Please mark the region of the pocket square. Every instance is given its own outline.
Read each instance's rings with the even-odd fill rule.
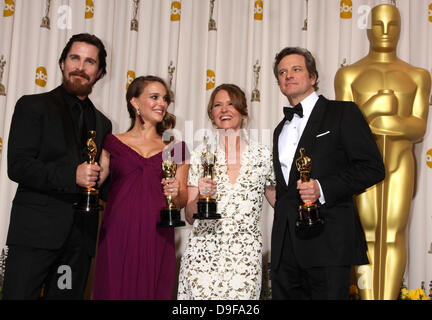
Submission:
[[[327,131],[323,133],[317,135],[316,138],[326,135],[330,133],[330,131]]]

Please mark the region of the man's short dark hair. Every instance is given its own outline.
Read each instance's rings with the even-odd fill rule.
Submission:
[[[93,45],[98,48],[99,52],[98,53],[99,66],[99,70],[101,70],[101,74],[99,76],[96,81],[102,78],[106,73],[106,61],[107,53],[104,45],[100,39],[94,35],[86,33],[82,33],[80,34],[76,34],[71,37],[63,50],[61,55],[59,59],[59,65],[64,62],[74,42],[84,42]]]
[[[316,68],[316,64],[315,59],[311,53],[311,52],[306,49],[298,47],[286,47],[276,54],[273,68],[274,74],[279,84],[278,73],[278,67],[280,62],[284,57],[289,55],[296,54],[303,56],[305,59],[305,64],[309,74],[310,79],[315,75],[316,81],[313,87],[317,92],[318,88],[318,72]]]

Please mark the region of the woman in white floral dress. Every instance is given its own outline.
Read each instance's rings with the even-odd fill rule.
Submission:
[[[266,147],[248,139],[242,127],[243,120],[248,117],[246,98],[243,91],[235,85],[224,84],[217,87],[211,95],[207,111],[210,119],[218,129],[214,142],[216,159],[214,180],[203,178],[200,158],[205,146],[201,145],[192,153],[188,181],[188,204],[186,208],[186,219],[193,227],[189,236],[187,245],[182,257],[179,278],[178,299],[258,299],[260,295],[262,272],[262,239],[260,223],[264,195],[273,207],[275,198],[273,169],[271,151]],[[218,220],[195,220],[191,217],[197,212],[197,203],[199,196],[211,193],[217,200],[217,212],[223,217]]]

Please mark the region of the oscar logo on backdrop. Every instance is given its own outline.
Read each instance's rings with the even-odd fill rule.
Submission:
[[[406,256],[405,231],[409,216],[415,181],[415,163],[412,145],[425,135],[428,112],[428,102],[431,84],[431,78],[428,71],[413,66],[397,58],[397,45],[401,30],[401,20],[397,6],[386,4],[374,7],[371,12],[371,24],[367,32],[371,48],[367,56],[353,64],[339,69],[335,77],[336,100],[354,101],[360,108],[369,124],[383,158],[386,170],[385,180],[355,197],[355,201],[367,242],[371,281],[366,282],[370,285],[359,288],[361,298],[370,300],[397,299],[400,289],[406,265]]]
[[[428,18],[429,22],[432,22],[432,2],[430,5],[429,3],[428,12]]]
[[[340,3],[340,18],[345,19],[350,19],[352,18],[352,14],[353,8],[352,0],[341,0]]]
[[[126,90],[127,90],[129,86],[135,78],[136,76],[135,77],[135,72],[133,70],[129,70],[127,73],[126,78],[127,78],[126,85]]]
[[[263,20],[263,1],[261,0],[256,0],[254,4],[254,20]]]
[[[35,81],[36,85],[41,86],[39,87],[44,87],[46,86],[48,77],[46,68],[42,66],[41,66],[36,69]]]
[[[181,2],[177,1],[173,1],[171,5],[171,15],[170,20],[173,21],[179,21],[181,16]]]
[[[206,89],[206,91],[210,90],[215,87],[216,77],[215,72],[213,70],[209,69],[207,71]]]
[[[92,19],[94,15],[94,11],[95,11],[93,0],[86,0],[85,17],[85,19]]]
[[[15,2],[12,0],[5,0],[5,4],[3,14],[4,17],[9,17],[13,15],[15,11]]]

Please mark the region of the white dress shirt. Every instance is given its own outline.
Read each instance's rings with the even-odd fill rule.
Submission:
[[[296,148],[297,150],[298,143],[302,135],[311,113],[315,105],[319,98],[318,94],[315,91],[301,101],[301,103],[303,110],[303,116],[301,119],[299,115],[294,114],[292,121],[287,120],[284,125],[278,139],[278,145],[279,159],[282,171],[286,184],[288,185],[291,166],[294,159]],[[319,201],[323,204],[326,202],[319,182],[317,180],[320,190],[320,196]]]

